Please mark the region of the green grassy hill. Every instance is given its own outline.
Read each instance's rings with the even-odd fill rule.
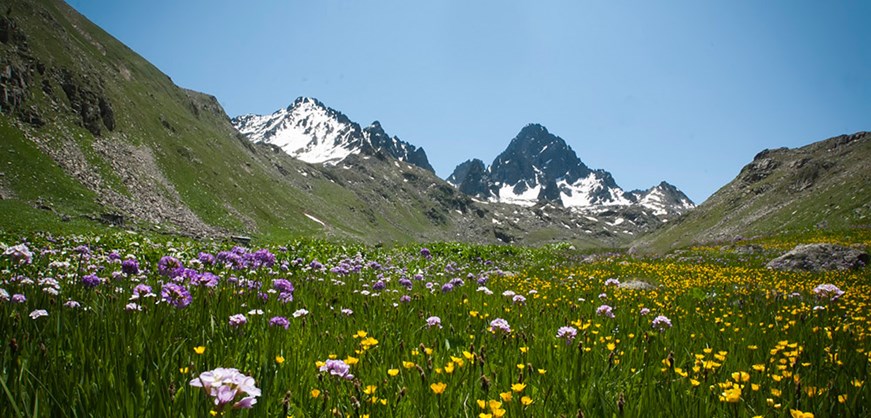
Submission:
[[[659,252],[700,243],[725,242],[760,236],[807,236],[838,233],[849,234],[851,230],[871,228],[871,133],[862,132],[851,135],[842,135],[795,149],[766,150],[758,154],[751,163],[744,167],[735,179],[723,187],[696,209],[665,227],[636,241],[634,245],[639,249]]]

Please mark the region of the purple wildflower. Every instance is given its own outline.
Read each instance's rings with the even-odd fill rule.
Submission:
[[[327,372],[331,375],[340,377],[347,380],[352,380],[354,376],[350,372],[350,366],[342,360],[333,359],[329,359],[318,369],[322,372]]]
[[[261,390],[257,388],[254,379],[243,374],[234,368],[216,368],[216,369],[204,372],[189,382],[190,386],[203,388],[208,395],[214,398],[214,402],[218,409],[221,410],[242,395],[240,400],[232,404],[232,409],[251,409],[256,402],[256,397],[261,396]]]
[[[293,301],[294,300],[293,295],[293,293],[289,292],[283,292],[279,294],[278,299],[281,302],[285,304]]]
[[[454,286],[449,282],[447,283],[445,283],[441,288],[442,293],[447,293],[451,291],[452,291]]]
[[[101,282],[100,278],[93,274],[89,274],[82,277],[81,280],[82,284],[86,286],[86,287],[90,287],[92,288],[98,286]]]
[[[215,256],[209,253],[204,252],[200,252],[198,255],[198,259],[202,264],[207,265],[214,265],[216,260]]]
[[[125,305],[125,311],[130,312],[135,312],[142,311],[142,307],[136,303],[132,302],[131,302]]]
[[[426,319],[427,328],[431,328],[437,326],[438,328],[442,328],[441,319],[437,316],[432,316]]]
[[[513,303],[522,305],[526,303],[526,299],[524,296],[520,295],[515,295],[512,299]]]
[[[49,315],[47,311],[42,309],[38,309],[33,311],[29,314],[30,318],[34,320],[41,317],[47,316]]]
[[[76,301],[72,300],[68,300],[62,305],[68,308],[74,309],[80,307],[80,303]]]
[[[134,296],[138,298],[139,297],[150,294],[152,293],[152,289],[150,286],[143,284],[139,284],[134,287],[133,292]]]
[[[279,326],[285,328],[283,329],[288,329],[290,323],[289,322],[287,318],[280,316],[274,316],[276,317],[271,318],[269,322],[270,327],[271,326]]]
[[[373,290],[378,291],[384,290],[386,287],[386,285],[383,280],[379,280],[373,284],[372,287]]]
[[[30,264],[32,261],[32,253],[29,249],[26,244],[20,244],[13,246],[9,247],[4,251],[4,255],[8,256],[14,261],[20,265],[23,264]]]
[[[353,313],[354,312],[350,309],[346,308],[342,308],[340,312],[344,315],[349,316],[351,316]]]
[[[174,257],[170,256],[164,256],[159,260],[158,265],[158,270],[159,274],[173,278],[178,276],[182,274],[184,268],[183,264],[179,260]]]
[[[81,245],[74,248],[73,251],[83,256],[89,256],[90,254],[90,250],[88,246],[86,245]]]
[[[556,336],[558,338],[566,340],[566,344],[570,344],[576,337],[578,332],[576,328],[569,326],[563,326],[558,329]]]
[[[658,315],[652,322],[652,327],[660,331],[660,332],[664,332],[666,328],[671,328],[672,326],[670,319],[662,315]]]
[[[640,315],[644,316],[650,313],[650,309],[645,307],[640,310]]]
[[[618,279],[614,278],[610,278],[606,280],[604,284],[606,286],[619,286],[620,282]]]
[[[295,290],[293,284],[287,279],[280,278],[273,280],[273,288],[281,292],[286,292],[291,293]]]
[[[15,303],[23,303],[26,301],[26,297],[22,294],[14,294],[11,299],[12,302]]]
[[[192,297],[189,291],[184,286],[174,283],[165,283],[161,290],[161,296],[164,301],[178,308],[186,308],[192,301]]]
[[[430,250],[428,248],[424,247],[425,248],[421,248],[420,253],[421,256],[428,260],[432,258]]]
[[[490,322],[490,327],[491,331],[495,333],[500,332],[507,334],[511,332],[511,328],[506,320],[501,318],[496,318]]]
[[[399,284],[409,290],[411,290],[413,286],[413,282],[407,278],[406,277],[402,277],[398,282]]]
[[[402,303],[408,303],[411,301],[411,297],[408,295],[404,295],[400,297],[399,301]]]
[[[831,301],[836,301],[846,293],[840,289],[836,286],[832,284],[821,284],[812,289],[812,293],[821,299],[828,299]]]
[[[231,315],[229,318],[229,325],[232,327],[238,327],[247,323],[247,318],[242,314],[234,314],[236,315]]]
[[[613,309],[611,306],[607,305],[602,305],[596,309],[596,314],[600,316],[604,316],[610,318],[614,318],[615,314],[613,313]]]

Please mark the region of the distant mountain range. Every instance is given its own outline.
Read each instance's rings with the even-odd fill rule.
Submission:
[[[302,236],[379,243],[451,241],[530,244],[569,242],[579,248],[624,248],[632,245],[662,248],[747,235],[822,228],[842,229],[869,225],[871,193],[869,135],[863,133],[835,138],[795,150],[764,151],[732,181],[698,208],[678,189],[664,181],[646,190],[623,191],[608,171],[589,168],[563,140],[538,124],[526,125],[490,165],[476,158],[459,165],[446,182],[435,175],[424,150],[387,133],[378,122],[363,126],[312,98],[302,98],[269,115],[244,115],[230,120],[215,97],[178,87],[168,76],[60,0],[8,0],[0,12],[0,223],[0,234],[34,231],[80,234],[102,227],[219,238],[242,234],[273,241]]]
[[[604,170],[592,170],[585,165],[563,139],[548,132],[545,126],[530,124],[523,128],[488,168],[477,158],[459,165],[446,180],[465,194],[485,202],[496,202],[525,206],[533,206],[548,203],[585,212],[594,212],[623,207],[638,206],[663,219],[677,216],[694,207],[693,201],[675,187],[664,181],[648,190],[625,192],[617,185],[610,173]],[[335,165],[354,154],[372,155],[379,152],[433,172],[423,149],[386,134],[378,121],[363,129],[341,112],[328,107],[314,98],[300,97],[287,107],[268,115],[242,115],[232,119],[233,125],[252,142],[270,144],[278,147],[290,155],[306,162]]]

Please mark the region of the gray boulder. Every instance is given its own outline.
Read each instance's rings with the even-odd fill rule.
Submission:
[[[770,269],[792,271],[812,271],[817,272],[822,271],[855,269],[863,267],[869,262],[869,254],[853,248],[830,244],[804,244],[797,246],[788,252],[770,261],[766,266]]]
[[[623,289],[638,290],[656,290],[657,286],[645,281],[640,280],[636,279],[633,279],[625,282],[621,282],[617,287]]]

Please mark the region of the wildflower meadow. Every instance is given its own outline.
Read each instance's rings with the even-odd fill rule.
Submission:
[[[767,270],[758,260],[732,257],[713,247],[698,247],[682,258],[645,258],[606,253],[583,258],[561,245],[537,248],[443,244],[382,248],[304,240],[247,249],[226,243],[160,239],[133,234],[59,237],[5,237],[0,260],[0,326],[3,338],[0,360],[0,417],[192,417],[215,416],[266,417],[676,417],[859,417],[871,415],[869,389],[871,294],[868,269],[825,273],[796,273]],[[626,286],[641,281],[649,286]]]

